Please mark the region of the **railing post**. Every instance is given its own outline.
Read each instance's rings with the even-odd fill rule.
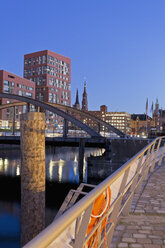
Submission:
[[[119,194],[123,194],[127,181],[129,172],[130,171],[130,167],[128,168],[127,169],[124,173],[122,181],[120,186],[119,193]]]
[[[109,248],[113,237],[114,230],[117,223],[118,215],[120,209],[123,196],[122,192],[118,197],[117,202],[114,209],[113,210],[112,215],[111,213],[111,218],[110,218],[112,222],[111,226],[112,224],[112,226],[110,231],[107,236],[107,244]]]
[[[162,139],[160,138],[158,142],[158,143],[155,154],[154,158],[152,162],[152,164],[150,170],[152,173],[154,170],[154,169],[157,157],[159,149],[161,142]]]
[[[139,177],[140,171],[141,166],[144,155],[144,153],[139,159],[139,160],[135,174],[135,176],[130,189],[130,194],[132,194],[132,195],[129,200],[126,207],[125,207],[123,211],[123,215],[127,215],[129,214],[132,203],[132,202],[135,192],[136,185]]]
[[[164,144],[160,158],[158,164],[158,166],[161,166],[164,154],[165,150],[165,144]]]
[[[112,240],[113,235],[115,227],[117,222],[118,216],[122,201],[123,197],[124,190],[126,185],[130,169],[130,166],[124,173],[122,181],[120,187],[118,195],[118,199],[114,209],[113,210],[111,217],[112,222],[113,222],[111,231],[109,233],[107,236],[107,241],[108,247],[109,247]]]
[[[150,147],[147,152],[145,163],[142,169],[141,174],[141,179],[142,177],[141,181],[141,185],[143,181],[147,180],[148,176],[149,169],[150,167],[150,163],[152,162],[150,162],[152,157],[151,152],[151,147]]]
[[[150,166],[151,162],[154,152],[155,144],[155,141],[152,146],[152,147],[149,159],[149,164]]]
[[[143,180],[147,180],[146,179],[148,175],[148,171],[150,167],[149,167],[152,155],[152,153],[154,149],[154,143],[152,149],[151,148],[151,147],[148,149],[146,157],[142,167],[141,172],[139,172],[139,174],[140,178],[138,182],[137,181],[138,186],[136,186],[135,193],[140,193],[142,185]],[[151,154],[150,152],[151,150]]]
[[[73,245],[72,244],[73,248],[82,248],[83,246],[84,240],[85,242],[85,237],[87,230],[87,229],[89,222],[90,217],[92,210],[93,204],[91,204],[86,210],[84,214],[83,215],[81,223],[79,227],[78,233],[77,233],[75,241]]]

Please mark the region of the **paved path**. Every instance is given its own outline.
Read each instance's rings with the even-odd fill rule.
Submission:
[[[161,167],[156,169],[154,173],[150,177],[147,183],[140,194],[136,194],[134,198],[132,206],[130,215],[125,217],[121,217],[118,225],[115,230],[114,237],[110,248],[123,248],[127,247],[132,248],[165,248],[165,164]]]

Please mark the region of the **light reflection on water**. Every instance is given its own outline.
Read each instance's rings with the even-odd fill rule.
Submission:
[[[60,182],[77,182],[77,184],[79,180],[78,159],[78,148],[58,147],[54,148],[50,147],[46,147],[46,178],[51,181]],[[20,248],[20,203],[2,201],[0,198],[0,247],[7,248]],[[21,156],[20,147],[15,145],[0,145],[0,175],[3,175],[15,177],[20,175],[20,160]],[[104,150],[98,149],[94,149],[86,148],[85,151],[83,172],[83,176],[85,183],[87,180],[87,165],[86,160],[88,156],[93,155],[93,156],[100,155],[104,152]],[[57,209],[46,208],[46,219],[48,224],[53,220],[56,213]]]
[[[60,182],[70,182],[75,183],[73,182],[79,183],[78,156],[78,148],[60,147],[52,147],[48,146],[46,149],[46,179],[51,181]],[[20,147],[15,145],[0,145],[0,175],[12,176],[14,177],[20,175],[20,165],[21,163],[20,158],[21,156]],[[88,156],[92,155],[96,156],[101,155],[104,151],[104,149],[90,148],[85,148],[84,164],[83,169],[83,181],[87,183],[87,164],[86,160]]]

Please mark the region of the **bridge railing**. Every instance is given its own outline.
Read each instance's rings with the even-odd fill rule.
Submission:
[[[155,165],[159,166],[161,165],[165,150],[164,140],[165,136],[157,138],[122,166],[118,170],[97,186],[67,211],[55,220],[45,229],[25,246],[23,248],[34,248],[38,247],[43,248],[47,247],[51,248],[56,247],[72,247],[76,248],[95,247],[109,247],[112,240],[115,227],[121,215],[126,215],[129,213],[134,195],[140,191],[142,186],[142,183],[146,181],[149,175],[154,171]]]

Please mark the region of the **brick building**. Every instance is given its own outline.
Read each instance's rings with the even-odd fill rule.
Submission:
[[[131,130],[131,116],[129,113],[123,112],[109,112],[107,111],[107,107],[106,105],[102,105],[101,107],[100,105],[100,110],[98,111],[89,111],[91,114],[96,116],[106,122],[110,124],[120,130],[124,133],[128,135],[130,134]],[[84,122],[97,130],[98,128],[97,123],[92,120],[88,119],[85,119]],[[106,131],[103,126],[101,129],[101,131]]]
[[[23,96],[29,97],[34,99],[35,97],[35,83],[31,81],[13,74],[4,70],[0,70],[0,92],[3,93],[9,93],[18,95]],[[11,108],[8,109],[5,109],[0,112],[0,119],[7,122],[8,123],[12,120],[13,116],[13,109]],[[19,121],[19,114],[26,111],[26,106],[22,106],[18,107],[15,107],[15,120],[18,121]],[[5,104],[13,102],[16,102],[16,100],[13,100],[4,98],[3,100],[2,98],[0,104]]]
[[[151,128],[155,126],[154,122],[151,117],[145,114],[132,114],[131,117],[131,134],[137,136],[148,136],[148,133]]]
[[[131,115],[129,113],[125,112],[107,112],[106,115],[106,119],[105,121],[107,122],[118,129],[124,133],[128,135],[131,133]]]
[[[30,80],[35,82],[36,86],[36,99],[42,101],[61,104],[71,106],[71,59],[56,53],[48,50],[41,51],[32,53],[24,55],[24,77]],[[46,115],[50,122],[55,120],[59,123],[60,118],[53,114],[47,112]]]

